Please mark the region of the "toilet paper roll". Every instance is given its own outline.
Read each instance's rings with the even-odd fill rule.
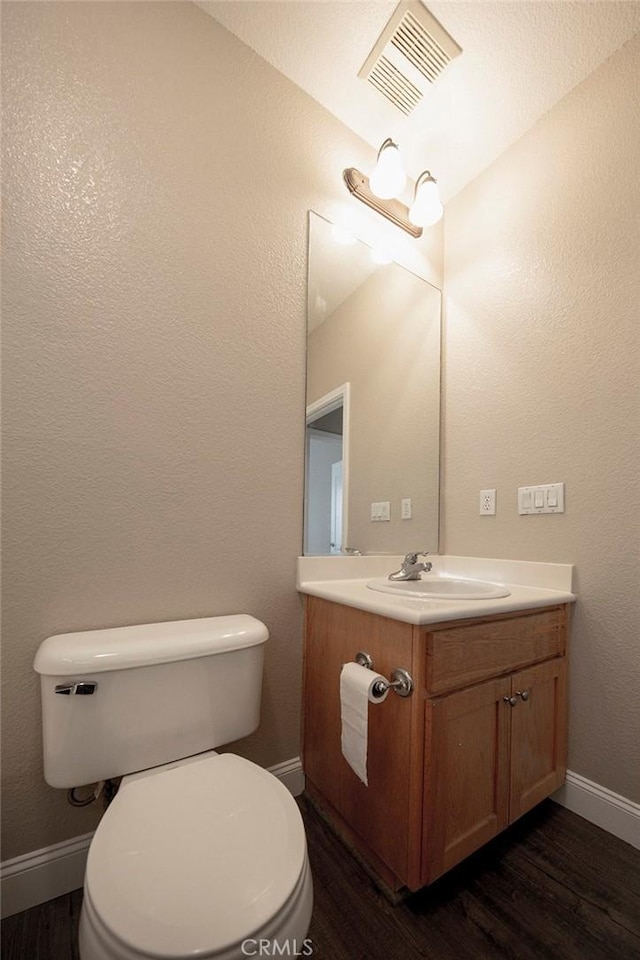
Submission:
[[[341,745],[343,755],[360,780],[367,786],[368,715],[369,703],[377,704],[383,702],[388,694],[388,689],[379,697],[372,694],[375,682],[386,679],[381,675],[354,662],[343,665],[340,677],[341,731]]]

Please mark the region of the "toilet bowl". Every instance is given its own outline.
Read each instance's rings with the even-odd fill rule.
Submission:
[[[266,626],[248,614],[114,628],[53,636],[42,642],[33,665],[41,680],[45,779],[53,787],[66,788],[122,777],[121,785],[95,832],[88,854],[79,936],[81,960],[237,960],[249,956],[266,955],[289,956],[302,953],[312,910],[312,883],[301,814],[290,792],[269,772],[234,754],[218,754],[214,748],[250,735],[258,726]]]
[[[164,960],[193,957],[233,960],[257,954],[259,940],[277,941],[277,949],[289,956],[300,951],[309,926],[312,903],[312,882],[308,863],[304,830],[298,807],[288,790],[268,772],[233,754],[210,753],[125,778],[95,835],[88,856],[80,930],[81,960]]]

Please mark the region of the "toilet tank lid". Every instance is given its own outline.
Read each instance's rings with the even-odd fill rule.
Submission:
[[[48,676],[63,676],[111,671],[191,659],[238,650],[264,643],[268,637],[268,631],[264,623],[249,615],[233,615],[111,628],[55,635],[43,641],[38,650],[34,663],[35,672]]]

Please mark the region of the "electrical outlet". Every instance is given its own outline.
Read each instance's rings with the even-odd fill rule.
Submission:
[[[401,519],[412,519],[412,502],[411,498],[405,498],[401,500]]]
[[[480,515],[496,515],[496,489],[480,490],[479,511]]]

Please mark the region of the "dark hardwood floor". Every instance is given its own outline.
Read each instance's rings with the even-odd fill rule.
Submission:
[[[490,844],[428,888],[393,907],[373,885],[368,876],[304,800],[300,802],[307,829],[315,892],[314,914],[310,931],[314,960],[488,960],[640,960],[640,852],[552,802],[542,804]],[[74,960],[78,957],[76,939],[81,890],[4,920],[2,928],[2,960]]]

